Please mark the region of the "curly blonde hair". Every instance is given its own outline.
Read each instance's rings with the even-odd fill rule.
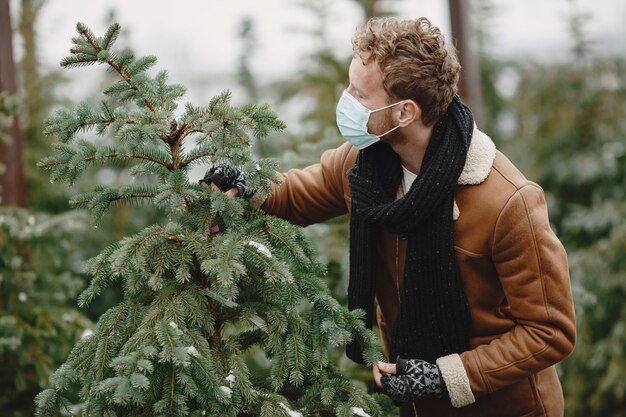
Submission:
[[[389,17],[371,19],[358,29],[353,39],[353,51],[366,63],[376,60],[382,72],[383,87],[389,97],[390,102],[405,99],[412,99],[420,106],[422,113],[422,122],[428,126],[434,124],[444,115],[456,92],[461,68],[454,50],[446,46],[444,37],[440,30],[424,17],[414,20],[401,20]]]

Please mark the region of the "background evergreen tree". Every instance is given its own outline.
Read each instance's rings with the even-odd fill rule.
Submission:
[[[0,415],[9,417],[30,416],[34,410],[32,399],[37,392],[46,386],[49,375],[61,364],[80,335],[92,323],[74,307],[74,298],[80,289],[84,288],[84,280],[76,270],[85,257],[82,249],[71,240],[83,231],[85,223],[83,216],[75,214],[52,216],[36,214],[25,209],[1,206],[4,202],[0,201],[0,369]],[[7,143],[13,138],[4,131],[14,125],[15,115],[24,104],[16,95],[10,96],[4,91],[0,91],[0,141]],[[0,176],[5,169],[0,163]],[[9,164],[15,162],[7,158]]]
[[[74,249],[76,236],[84,232],[86,222],[74,213],[53,216],[45,215],[34,215],[23,209],[2,207],[0,211],[0,368],[0,416],[31,416],[35,408],[32,399],[38,391],[47,386],[47,378],[65,359],[75,342],[86,329],[92,326],[91,321],[75,308],[74,299],[85,284],[80,272],[81,252]]]
[[[59,70],[45,71],[39,61],[39,45],[37,41],[37,31],[38,19],[47,4],[45,0],[20,0],[16,5],[16,30],[14,37],[17,42],[21,41],[23,45],[20,59],[16,64],[18,88],[20,94],[21,108],[19,113],[20,127],[23,139],[24,172],[29,209],[37,212],[58,213],[68,210],[69,190],[64,187],[50,187],[45,174],[36,168],[36,162],[45,156],[50,141],[45,138],[42,132],[44,119],[57,100],[54,94],[54,87],[60,85],[63,81]]]
[[[86,270],[94,279],[78,300],[85,306],[114,281],[123,281],[124,301],[102,314],[93,334],[80,340],[66,361],[51,378],[52,387],[37,395],[37,416],[48,416],[64,410],[88,416],[119,415],[217,415],[221,416],[376,415],[381,411],[372,397],[354,387],[328,360],[330,346],[342,346],[353,336],[366,345],[365,358],[370,362],[381,357],[375,336],[362,326],[361,311],[349,312],[334,299],[320,277],[325,272],[298,228],[255,209],[242,199],[230,199],[188,180],[187,172],[192,165],[225,163],[242,169],[249,185],[261,195],[269,195],[277,164],[270,159],[252,160],[249,149],[253,140],[285,127],[266,106],[248,105],[239,108],[231,106],[229,91],[214,97],[205,108],[187,104],[183,114],[175,117],[176,103],[186,91],[181,85],[168,85],[165,70],[151,77],[147,71],[157,61],[154,56],[137,57],[130,51],[114,52],[111,48],[121,28],[113,24],[102,37],[97,37],[83,24],[79,23],[71,54],[61,62],[65,68],[102,63],[119,76],[119,81],[108,88],[98,109],[83,103],[71,111],[62,110],[49,120],[46,133],[57,136],[56,153],[40,162],[52,180],[72,183],[92,165],[132,161],[130,184],[117,188],[100,185],[72,200],[73,206],[90,210],[95,225],[117,203],[142,203],[158,207],[169,218],[107,247],[87,263]],[[269,362],[266,373],[251,375],[244,359],[256,350],[264,351]],[[76,137],[90,128],[102,135],[109,131],[115,138],[114,144],[104,145]],[[70,408],[73,386],[78,385],[80,406]],[[113,108],[112,98],[123,104]],[[150,177],[158,177],[158,183],[146,181]],[[192,136],[197,146],[187,146]]]
[[[239,22],[239,30],[238,37],[242,44],[242,49],[238,61],[237,76],[238,80],[238,84],[242,87],[246,94],[247,101],[254,102],[259,101],[259,87],[253,74],[251,69],[250,62],[258,48],[257,35],[254,21],[250,16],[246,16]]]
[[[5,91],[0,91],[0,143],[9,143],[11,137],[4,131],[7,129],[13,124],[13,116],[17,109],[18,105],[16,98],[10,95]],[[3,163],[0,162],[0,176],[5,172],[6,168]],[[0,194],[0,205],[2,202],[2,194]]]
[[[573,354],[558,366],[565,395],[566,415],[574,417],[623,417],[626,403],[626,307],[623,301],[626,296],[626,262],[624,256],[626,246],[626,143],[626,61],[620,57],[592,54],[592,41],[586,36],[585,25],[594,17],[581,11],[575,1],[570,1],[567,19],[572,41],[572,57],[563,63],[544,63],[513,61],[483,60],[483,69],[488,117],[492,121],[493,131],[499,147],[515,162],[530,179],[538,182],[546,192],[552,225],[567,249],[577,317],[577,343]],[[497,86],[502,81],[516,88],[506,97],[499,95]],[[482,0],[485,12],[491,12],[488,1]],[[494,38],[485,36],[485,44]]]
[[[482,131],[490,133],[498,146],[500,138],[497,133],[499,126],[497,121],[501,119],[504,109],[504,100],[499,94],[496,87],[496,81],[502,74],[508,63],[493,57],[488,48],[494,41],[493,28],[499,10],[492,0],[475,0],[470,3],[470,22],[472,27],[471,32],[475,33],[476,37],[479,72],[481,81],[480,90],[482,107],[480,111],[486,115],[479,123],[479,127]]]
[[[623,416],[626,402],[626,307],[623,301],[626,296],[626,262],[624,256],[626,247],[626,144],[626,63],[623,59],[589,57],[586,65],[571,63],[546,67],[531,66],[522,71],[516,104],[520,109],[520,142],[532,147],[532,167],[529,171],[546,190],[553,224],[568,251],[571,275],[576,302],[578,339],[574,354],[561,366],[569,416]]]

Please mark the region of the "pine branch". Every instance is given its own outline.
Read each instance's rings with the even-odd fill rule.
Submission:
[[[56,405],[58,400],[57,394],[54,389],[46,389],[38,394],[35,399],[36,405],[36,415],[42,417],[52,417],[56,409]]]
[[[86,358],[77,366],[74,369],[74,371],[80,371],[81,368],[92,360],[95,355],[96,355],[96,351],[95,351],[92,353]]]
[[[99,42],[89,28],[84,24],[79,22],[76,26],[77,31],[93,50],[96,54],[76,53],[72,56],[68,57],[61,61],[61,66],[66,67],[70,67],[93,64],[99,61],[105,62],[118,73],[121,78],[129,85],[130,89],[140,94],[141,92],[134,82],[133,75],[147,69],[153,64],[156,58],[152,57],[144,57],[139,59],[131,67],[129,63],[130,70],[126,70],[115,61],[109,51],[109,49],[118,33],[120,28],[117,23],[112,25],[108,29],[104,39]],[[150,111],[155,112],[156,108],[153,104],[147,97],[143,96],[143,102]]]
[[[185,172],[180,170],[174,170],[169,176],[168,180],[163,185],[159,187],[159,192],[154,197],[153,202],[158,205],[166,207],[169,211],[184,213],[188,213],[190,209],[190,205],[194,202],[202,198],[203,194],[199,185],[190,186]]]
[[[86,141],[79,141],[73,146],[68,146],[62,143],[53,144],[53,148],[60,152],[43,159],[37,163],[38,167],[51,173],[51,177],[52,181],[61,179],[72,184],[83,171],[92,165],[101,164],[108,162],[114,162],[121,163],[131,159],[150,162],[161,166],[170,171],[174,169],[168,154],[153,147],[136,147],[129,151],[119,151],[117,147],[105,146],[106,147],[98,146]]]
[[[64,58],[60,61],[60,65],[65,68],[76,68],[88,66],[97,63],[97,60],[91,55],[78,53],[72,56]]]
[[[267,276],[270,280],[274,280],[275,277],[281,277],[284,282],[293,282],[293,276],[289,273],[288,268],[282,268],[278,267],[276,263],[269,261],[266,256],[261,255],[257,250],[253,250],[246,246],[244,246],[244,251],[251,255],[251,256],[262,264],[260,269],[264,271],[268,272]]]
[[[155,83],[156,85],[153,93],[160,104],[161,108],[167,111],[173,111],[176,107],[176,100],[182,97],[186,92],[186,88],[180,84],[168,85],[167,83],[168,75],[167,71],[160,71],[155,78]],[[185,129],[187,127],[183,124],[175,134],[175,137],[179,137]]]
[[[124,71],[121,67],[111,60],[107,60],[107,62],[124,80],[129,86],[131,90],[135,91],[139,93],[140,91],[136,85],[134,85],[133,81],[130,75]],[[155,112],[156,110],[153,104],[145,97],[143,97],[143,101],[146,106],[150,111]]]
[[[212,255],[207,237],[201,233],[194,232],[187,236],[185,241],[185,245],[192,250],[195,256],[199,259],[209,259]]]
[[[272,353],[276,352],[277,348],[282,342],[282,335],[286,332],[288,325],[286,316],[280,311],[276,309],[271,309],[273,310],[268,311],[266,321],[271,329],[268,340],[270,341],[269,351]]]
[[[95,36],[91,30],[83,23],[82,22],[78,22],[76,26],[76,30],[81,34],[83,39],[88,42],[95,51],[99,51],[101,49],[96,43]]]
[[[80,131],[86,131],[95,128],[98,135],[103,133],[108,127],[114,125],[118,131],[123,125],[137,125],[140,120],[133,120],[129,118],[119,109],[115,111],[110,110],[109,103],[103,100],[100,105],[101,113],[97,113],[92,110],[86,102],[81,103],[71,112],[64,110],[57,111],[54,117],[48,118],[45,122],[44,134],[48,136],[58,135],[63,143],[70,142],[76,133]]]
[[[297,333],[293,332],[290,336],[290,341],[289,339],[287,350],[290,354],[290,363],[292,370],[289,377],[290,382],[295,386],[299,386],[303,381],[304,376],[302,371],[303,365],[303,360],[302,356],[304,356],[301,350],[302,350],[300,346],[304,344],[301,338]]]
[[[205,304],[204,299],[197,299],[196,295],[200,293],[201,289],[199,288],[187,289],[179,295],[178,299],[186,308],[186,317],[189,318],[191,324],[199,327],[206,331],[209,335],[213,333],[214,330],[212,324],[212,317]]]
[[[284,344],[280,344],[277,349],[273,357],[271,371],[272,381],[272,385],[273,389],[277,391],[280,390],[286,378],[285,374],[285,370],[287,362],[287,355],[286,348]]]
[[[214,393],[219,391],[219,386],[215,378],[215,374],[216,374],[214,366],[208,361],[209,356],[204,356],[201,358],[193,356],[192,355],[191,362],[195,365],[195,369],[199,370],[204,378],[203,377],[202,381],[208,381],[211,387],[211,391]],[[206,393],[210,395],[210,391]],[[201,378],[195,378],[199,380]]]
[[[185,155],[185,158],[181,161],[179,165],[182,170],[195,162],[200,162],[204,163],[211,160],[215,155],[215,151],[212,145],[202,145],[195,148]]]
[[[112,253],[110,257],[112,261],[112,272],[117,275],[121,275],[125,272],[133,272],[125,270],[131,259],[136,258],[141,251],[146,249],[148,244],[159,245],[167,241],[170,235],[168,231],[163,229],[158,225],[153,225],[133,237],[124,239],[121,243],[116,251]]]
[[[97,223],[111,206],[113,204],[122,202],[127,203],[139,202],[145,199],[152,199],[158,194],[158,190],[152,186],[144,185],[132,185],[122,187],[118,189],[104,186],[96,186],[92,192],[85,193],[75,196],[69,203],[76,208],[87,208],[91,210],[93,220]]]
[[[178,255],[175,262],[175,268],[176,272],[175,279],[180,283],[188,283],[191,279],[190,266],[191,258],[187,252],[186,248],[181,245],[176,248]]]
[[[110,25],[106,32],[104,36],[103,49],[108,50],[110,47],[115,41],[120,33],[121,27],[118,23],[112,23],[114,24]]]
[[[278,131],[285,129],[286,125],[281,121],[278,118],[275,112],[271,111],[268,105],[257,105],[252,104],[242,107],[242,113],[249,117],[252,123],[251,126],[254,134],[257,139],[263,139],[269,134],[271,130]]]

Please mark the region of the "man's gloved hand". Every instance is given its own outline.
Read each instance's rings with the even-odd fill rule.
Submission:
[[[221,164],[212,167],[207,171],[203,179],[199,180],[200,184],[204,183],[208,185],[214,183],[221,191],[226,192],[232,188],[236,188],[238,192],[238,196],[247,199],[253,196],[255,192],[247,187],[243,173],[238,169],[225,164]]]
[[[398,405],[429,397],[436,397],[441,398],[447,396],[447,391],[438,366],[423,360],[417,359],[408,360],[398,357],[395,366],[395,376],[392,368],[388,371],[390,375],[384,375],[380,377],[380,382],[382,386],[382,391],[386,394]],[[385,373],[384,367],[378,367]],[[394,366],[391,364],[384,364],[392,367]]]

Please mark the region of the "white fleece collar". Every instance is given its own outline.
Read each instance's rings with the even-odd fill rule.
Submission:
[[[467,154],[464,168],[457,181],[457,185],[474,185],[482,183],[486,179],[490,172],[496,155],[496,147],[490,137],[480,130],[474,125],[471,142]],[[461,214],[455,200],[453,215],[453,219],[457,220]]]

